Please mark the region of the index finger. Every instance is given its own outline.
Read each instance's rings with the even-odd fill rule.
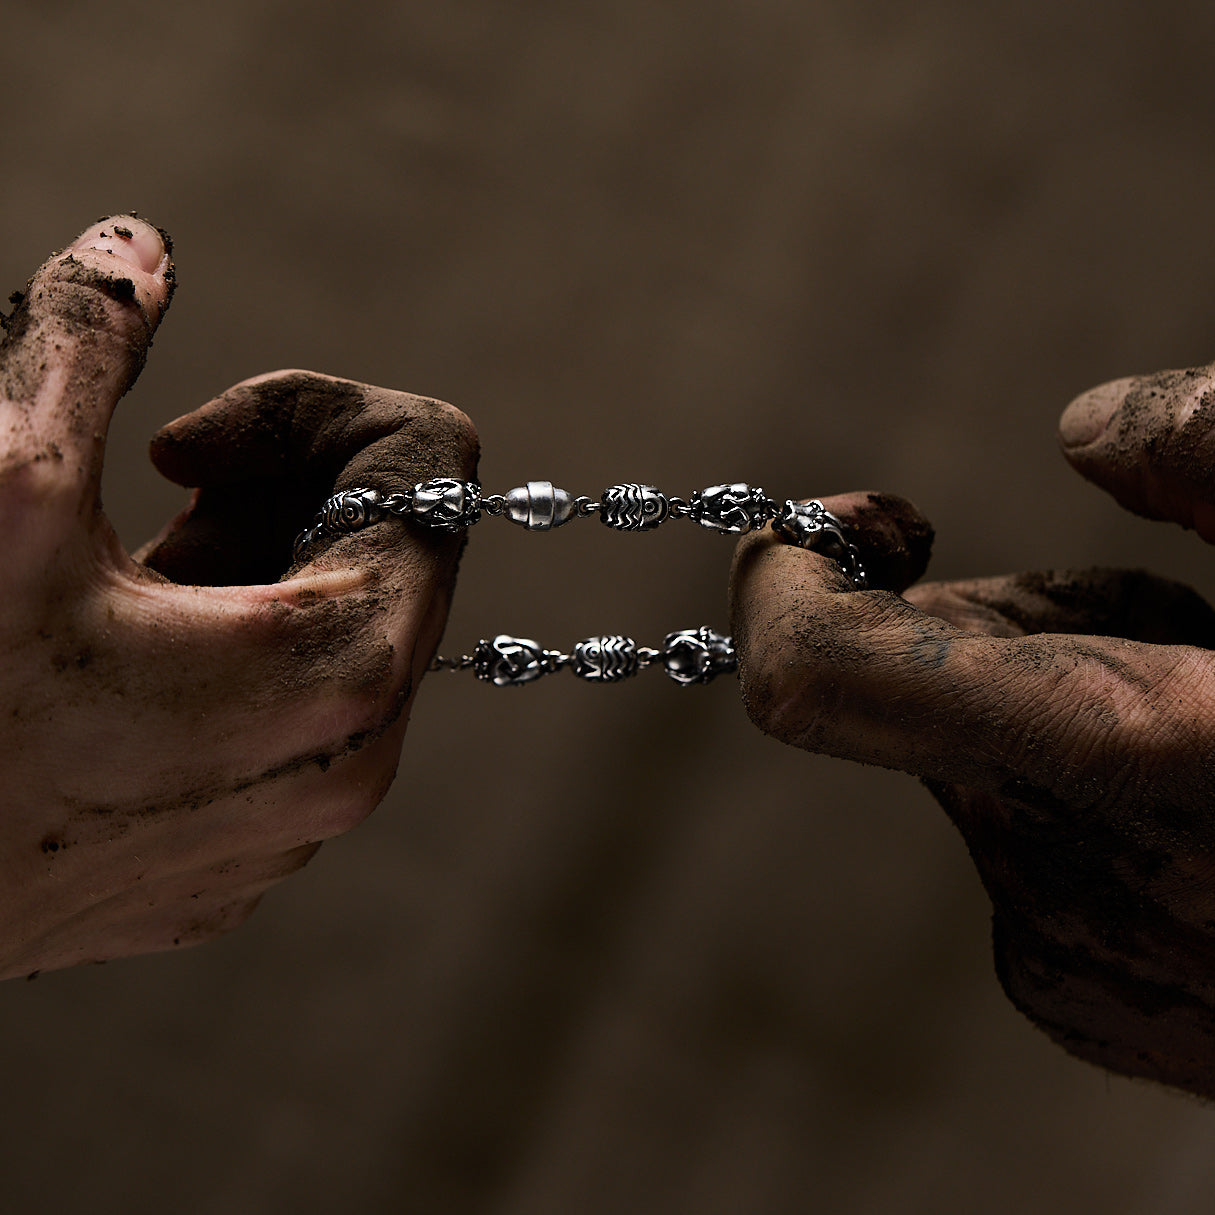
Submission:
[[[348,671],[377,652],[394,674],[385,686],[397,689],[419,677],[438,642],[450,600],[462,538],[392,519],[316,544],[303,563],[292,567],[292,542],[332,492],[365,486],[390,495],[434,476],[473,479],[478,448],[472,423],[456,408],[428,398],[311,372],[290,370],[254,377],[166,427],[152,441],[153,460],[169,478],[198,489],[190,506],[140,556],[147,565],[177,582],[228,586],[256,611],[265,610],[280,648],[310,653],[310,677],[324,681],[331,665]]]

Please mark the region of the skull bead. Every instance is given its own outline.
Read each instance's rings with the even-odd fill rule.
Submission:
[[[491,640],[479,641],[473,653],[473,671],[478,679],[493,683],[497,686],[518,686],[534,681],[549,670],[547,653],[535,641],[498,634]]]
[[[864,589],[868,584],[866,572],[860,553],[845,534],[841,522],[816,499],[803,504],[787,499],[781,512],[773,522],[773,529],[786,543],[817,552],[834,560],[857,589]]]
[[[718,675],[736,670],[737,662],[731,639],[705,627],[672,632],[665,638],[661,653],[661,658],[667,674],[671,679],[683,685],[708,683]]]
[[[412,514],[416,521],[439,530],[453,532],[472,526],[480,517],[481,489],[479,483],[451,478],[435,478],[414,486],[412,505]]]
[[[691,517],[703,527],[723,533],[743,534],[763,525],[769,517],[770,509],[769,499],[762,489],[743,483],[732,483],[712,486],[693,494],[689,504]]]
[[[787,543],[819,552],[829,557],[837,559],[847,551],[848,543],[835,518],[816,499],[805,503],[786,500],[781,512],[773,522],[773,530]]]

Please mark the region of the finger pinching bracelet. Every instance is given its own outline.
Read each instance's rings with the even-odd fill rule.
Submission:
[[[295,542],[294,556],[300,562],[315,543],[363,529],[393,516],[446,532],[458,532],[473,526],[484,515],[502,517],[530,531],[546,531],[595,514],[604,525],[620,531],[650,531],[671,519],[685,518],[722,535],[742,535],[767,525],[786,543],[821,553],[834,560],[858,590],[867,582],[859,551],[848,539],[842,522],[818,501],[778,503],[756,487],[741,482],[711,486],[684,499],[666,495],[652,486],[628,482],[608,487],[599,498],[576,497],[546,481],[531,481],[502,495],[483,495],[479,482],[434,477],[400,493],[383,494],[373,488],[356,488],[334,494]],[[651,665],[659,665],[680,685],[702,684],[737,668],[732,639],[703,627],[669,633],[660,648],[641,646],[631,638],[619,635],[596,636],[578,642],[570,653],[546,649],[530,639],[502,635],[479,641],[472,654],[453,658],[436,657],[431,670],[471,669],[476,677],[499,686],[519,686],[565,668],[587,682],[615,683]]]

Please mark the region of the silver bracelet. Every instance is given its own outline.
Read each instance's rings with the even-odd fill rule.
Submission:
[[[857,547],[848,540],[843,523],[818,501],[779,503],[745,482],[717,485],[695,492],[687,499],[669,496],[650,485],[626,483],[609,486],[599,498],[576,497],[546,481],[532,481],[503,495],[483,495],[479,482],[434,477],[403,492],[385,495],[372,488],[357,488],[333,494],[295,543],[294,556],[298,563],[316,543],[363,529],[389,518],[406,519],[443,532],[459,532],[476,524],[483,515],[500,516],[530,531],[548,531],[575,519],[597,515],[603,524],[620,531],[650,531],[671,519],[688,518],[705,529],[726,535],[743,535],[769,524],[784,542],[820,553],[834,560],[858,590],[868,585]],[[499,686],[519,686],[566,667],[588,682],[618,682],[651,665],[661,665],[669,677],[682,685],[701,684],[737,668],[731,639],[703,626],[668,634],[661,648],[643,647],[627,636],[609,635],[583,639],[568,653],[546,649],[529,639],[502,635],[479,641],[471,655],[433,660],[431,670],[471,669],[478,678]]]

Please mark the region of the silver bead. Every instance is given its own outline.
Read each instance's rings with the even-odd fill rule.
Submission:
[[[787,543],[819,552],[829,557],[837,559],[847,551],[848,543],[838,519],[825,509],[821,502],[815,500],[805,503],[786,500],[780,513],[773,521],[773,530]]]
[[[531,481],[525,486],[512,489],[505,496],[504,515],[511,521],[530,530],[550,530],[567,522],[575,514],[575,499],[567,491],[555,487],[549,481]]]
[[[626,483],[613,486],[604,491],[600,502],[599,517],[606,526],[621,530],[649,530],[657,527],[668,517],[669,505],[667,497],[654,487],[633,483]]]
[[[580,678],[594,682],[616,682],[635,675],[639,668],[639,657],[637,643],[631,638],[620,635],[606,635],[586,639],[576,644],[572,658],[572,671]]]
[[[473,670],[477,678],[501,686],[517,686],[534,681],[550,669],[547,652],[533,640],[497,634],[492,640],[479,640],[473,655]]]
[[[478,483],[450,478],[436,478],[416,485],[413,492],[412,513],[416,521],[443,531],[457,531],[471,526],[477,522],[480,516],[481,487]]]
[[[664,640],[661,656],[667,675],[676,682],[685,685],[709,683],[716,675],[736,671],[737,663],[731,638],[721,635],[706,627],[671,632]]]
[[[712,486],[693,494],[689,503],[689,516],[703,527],[723,533],[742,534],[762,526],[770,516],[772,506],[763,490],[744,483],[732,483]]]
[[[817,500],[801,503],[787,499],[780,513],[773,521],[772,526],[777,535],[786,543],[817,552],[836,561],[843,572],[859,590],[867,586],[866,572],[857,548],[847,539],[843,523]]]
[[[364,488],[336,493],[326,501],[318,517],[318,525],[331,533],[346,533],[355,531],[378,521],[382,516],[380,493],[373,489]]]

